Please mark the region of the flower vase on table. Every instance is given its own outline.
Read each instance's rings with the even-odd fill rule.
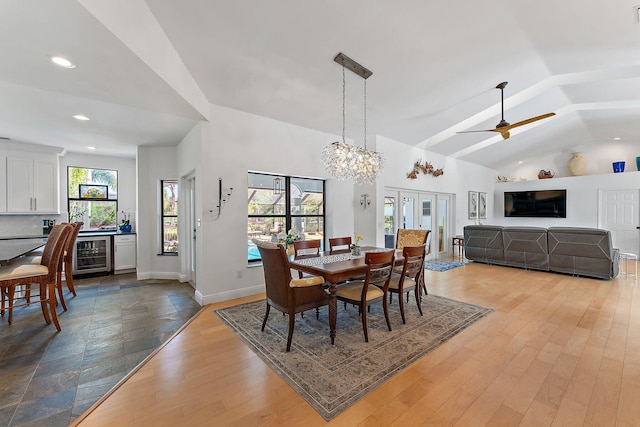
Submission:
[[[358,243],[362,240],[362,236],[360,236],[356,231],[354,234],[354,242],[350,246],[351,251],[353,256],[360,256],[361,254],[361,248]]]
[[[352,245],[351,250],[353,256],[360,256],[361,254],[361,247],[359,246]]]

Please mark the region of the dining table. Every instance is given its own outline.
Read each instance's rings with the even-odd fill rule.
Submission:
[[[336,332],[337,304],[336,291],[340,284],[350,279],[362,278],[367,273],[367,266],[365,263],[365,254],[368,252],[377,252],[390,251],[395,249],[365,246],[361,248],[361,255],[353,255],[350,250],[338,251],[331,252],[327,251],[319,252],[318,254],[297,256],[291,255],[289,257],[290,268],[324,278],[329,290],[329,295],[328,308],[331,344],[334,344]],[[404,261],[402,254],[402,250],[395,250],[395,266],[402,265]]]
[[[11,261],[45,245],[46,241],[46,237],[20,238],[17,237],[13,238],[0,238],[0,265],[5,265],[11,262]]]

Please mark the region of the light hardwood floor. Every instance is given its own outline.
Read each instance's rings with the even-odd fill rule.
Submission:
[[[427,282],[430,293],[492,308],[494,312],[421,359],[349,408],[328,424],[339,426],[401,426],[426,425],[485,426],[640,426],[640,297],[637,278],[606,281],[480,264],[470,264],[447,272],[427,272]],[[196,426],[303,425],[307,426],[324,425],[325,421],[274,372],[269,368],[218,319],[212,309],[264,297],[259,295],[206,307],[193,322],[82,421],[81,426],[140,426],[183,425]]]

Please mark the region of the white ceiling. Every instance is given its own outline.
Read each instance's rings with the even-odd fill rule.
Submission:
[[[0,137],[10,137],[14,144],[33,143],[64,147],[70,151],[86,152],[86,146],[96,146],[96,154],[133,156],[137,145],[176,145],[197,121],[208,118],[198,99],[334,134],[342,133],[342,72],[332,58],[341,51],[374,72],[367,82],[367,132],[497,169],[528,159],[610,142],[615,137],[634,142],[640,141],[640,128],[636,125],[640,110],[640,29],[634,0],[460,0],[453,2],[414,0],[320,0],[223,1],[217,0],[0,0]],[[347,71],[346,135],[361,144],[363,129],[363,79]],[[493,128],[500,120],[500,93],[494,86],[503,81],[510,81],[505,90],[505,119],[512,123],[552,111],[558,116],[515,129],[507,141],[493,133],[455,134],[460,130]],[[54,55],[66,56],[78,65],[73,71],[56,67],[48,59]],[[70,116],[80,113],[92,117],[90,122],[78,122]]]

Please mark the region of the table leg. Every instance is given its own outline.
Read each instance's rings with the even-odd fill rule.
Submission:
[[[329,286],[329,293],[330,291],[328,308],[331,343],[332,345],[334,344],[336,328],[337,308],[337,299],[335,295],[337,288],[335,283],[330,283]]]

